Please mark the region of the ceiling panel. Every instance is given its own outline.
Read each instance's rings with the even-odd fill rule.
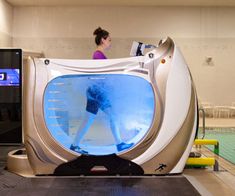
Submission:
[[[13,6],[106,6],[104,5],[111,6],[115,6],[113,5],[120,6],[235,6],[235,0],[5,0]]]

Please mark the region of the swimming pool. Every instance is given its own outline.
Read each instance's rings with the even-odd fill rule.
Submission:
[[[205,132],[205,139],[215,139],[219,141],[219,155],[230,162],[234,164],[235,164],[235,128],[207,128]],[[213,151],[214,147],[215,146],[205,146],[212,151]],[[202,134],[202,129],[200,129],[199,132],[199,138],[202,138],[200,137]]]

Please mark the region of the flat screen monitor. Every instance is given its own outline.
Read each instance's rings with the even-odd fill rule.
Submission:
[[[22,49],[0,49],[0,144],[17,144],[22,143],[22,120],[21,107],[22,83],[21,79],[22,59]]]
[[[20,70],[18,69],[0,69],[0,86],[20,86]]]

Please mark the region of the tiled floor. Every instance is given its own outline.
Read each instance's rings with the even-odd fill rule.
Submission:
[[[185,169],[184,171],[184,175],[199,192],[201,195],[210,196],[231,196],[235,195],[234,183],[235,177],[235,176],[224,170],[218,171],[220,172],[215,172],[209,169]]]
[[[129,196],[150,196],[160,195],[168,196],[166,195],[185,196],[198,196],[200,195],[196,190],[189,182],[184,176],[178,177],[134,177],[130,178],[118,177],[92,177],[62,178],[45,178],[41,177],[37,178],[27,178],[13,179],[9,182],[9,175],[8,177],[8,182],[6,179],[3,183],[3,187],[0,187],[0,196],[14,196],[18,195],[27,196],[49,196],[53,195],[60,196],[122,196],[120,195]]]

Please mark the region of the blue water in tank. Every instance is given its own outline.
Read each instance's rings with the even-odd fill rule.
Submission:
[[[80,147],[84,151],[77,152],[93,155],[104,155],[116,153],[121,153],[135,147],[145,137],[149,130],[153,121],[155,104],[154,99],[154,93],[151,84],[146,80],[137,76],[121,74],[93,74],[91,75],[65,75],[57,77],[48,83],[44,93],[44,117],[48,130],[56,141],[66,149],[70,149],[72,144]],[[132,144],[129,148],[118,150],[116,140],[113,133],[113,126],[118,133],[122,143],[128,144]],[[92,121],[87,125],[85,133],[79,140],[78,144],[76,139],[79,135],[83,126],[87,119],[87,116],[92,116]]]

